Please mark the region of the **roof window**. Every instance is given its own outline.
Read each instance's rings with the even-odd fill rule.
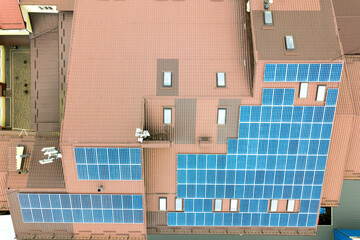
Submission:
[[[222,199],[215,199],[214,210],[215,211],[221,211],[222,209]]]
[[[221,125],[225,124],[226,122],[226,108],[218,108],[218,124]]]
[[[175,206],[175,210],[178,211],[183,211],[183,199],[181,198],[176,198]]]
[[[277,212],[278,206],[278,200],[270,200],[270,212]]]
[[[285,36],[286,49],[289,50],[295,50],[294,41],[294,40],[293,36]]]
[[[160,197],[159,200],[159,210],[162,211],[166,211],[167,209],[167,198],[165,197]]]
[[[238,200],[236,199],[231,199],[230,202],[230,211],[238,211]]]
[[[166,87],[171,87],[172,85],[172,72],[163,72],[163,86]]]
[[[323,102],[325,100],[326,86],[324,85],[319,85],[317,89],[317,93],[316,100],[317,101]]]
[[[306,83],[302,82],[303,83],[300,83],[299,98],[303,98],[303,99],[307,98],[308,88],[308,83]]]
[[[272,12],[270,11],[264,11],[264,24],[267,25],[273,25],[273,19]]]
[[[164,108],[163,111],[163,118],[164,124],[171,124],[172,122],[172,109],[170,108]]]
[[[295,200],[291,199],[287,201],[287,212],[294,212],[295,210]]]
[[[224,87],[226,86],[225,73],[226,72],[217,72],[217,87]]]

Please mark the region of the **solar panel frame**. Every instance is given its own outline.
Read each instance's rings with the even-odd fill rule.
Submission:
[[[267,82],[340,82],[342,73],[343,63],[325,63],[317,64],[319,63],[301,64],[285,64],[281,63],[277,64],[270,63],[272,64],[265,64],[265,68],[264,81]]]
[[[19,193],[18,195],[20,207],[24,223],[105,223],[130,223],[132,224],[143,223],[143,195],[106,195],[84,194],[37,194]],[[39,204],[30,205],[30,196],[34,203],[39,198]],[[125,205],[123,204],[123,200],[125,200]]]
[[[190,226],[197,225],[196,219],[202,219],[199,205],[196,209],[195,202],[211,201],[216,198],[240,199],[239,212],[232,215],[218,214],[211,212],[204,215],[205,226],[300,226],[313,227],[317,225],[311,214],[308,209],[301,209],[299,213],[268,213],[268,199],[290,199],[313,202],[313,210],[320,198],[335,111],[338,89],[328,89],[327,100],[328,104],[324,106],[292,106],[295,93],[295,89],[263,89],[262,106],[241,106],[240,111],[238,138],[228,140],[228,154],[178,154],[177,173],[177,197],[184,198],[184,211],[186,220],[190,216],[188,221],[182,220],[184,215],[170,215],[172,219],[167,223],[172,226]],[[271,117],[262,116],[264,112]],[[187,213],[194,213],[194,215],[187,215]]]
[[[74,148],[76,165],[77,167],[77,175],[79,180],[121,180],[125,181],[142,180],[141,150],[140,148],[81,148],[77,147]]]

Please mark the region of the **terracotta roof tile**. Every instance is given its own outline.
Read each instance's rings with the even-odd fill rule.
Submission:
[[[349,85],[351,92],[351,96],[353,101],[355,112],[356,115],[360,115],[360,93],[359,95],[360,89],[360,55],[356,56],[347,56],[346,59],[346,66],[345,70],[348,78]]]
[[[339,33],[343,48],[345,54],[356,54],[360,53],[360,48],[359,44],[360,40],[360,27],[358,23],[360,20],[360,2],[357,0],[345,0],[347,1],[339,0],[332,0],[336,17],[338,28]]]
[[[295,0],[288,0],[284,1],[284,0],[277,1],[275,0],[270,6],[269,10],[284,11],[319,11],[320,9],[320,1],[318,0],[305,0],[301,1]],[[264,1],[251,1],[251,6],[252,10],[264,10]]]
[[[39,24],[40,26],[34,28],[34,34],[30,40],[31,58],[34,64],[31,64],[31,88],[32,128],[38,131],[59,131],[59,59],[59,38],[58,19],[57,15],[50,14],[40,17],[39,15],[35,15],[34,19],[38,22],[48,22],[45,24]]]
[[[357,0],[345,0],[347,1],[341,0],[332,0],[336,16],[360,16],[360,2]]]
[[[358,115],[354,120],[354,122],[352,126],[352,133],[348,149],[350,149],[349,150],[346,163],[345,171],[345,175],[344,177],[348,179],[360,179],[360,171],[359,156],[360,136],[360,118]]]
[[[324,180],[322,193],[321,204],[326,206],[327,205],[338,204],[340,197],[346,162],[348,151],[349,142],[351,138],[353,120],[353,116],[335,116],[329,152],[327,160]]]
[[[0,163],[6,160],[8,176],[7,183],[7,187],[19,189],[36,188],[65,188],[61,159],[51,164],[42,165],[38,162],[45,157],[41,151],[42,147],[58,146],[59,134],[57,133],[42,133],[38,132],[36,137],[33,132],[28,132],[29,136],[18,137],[19,132],[2,131],[3,136],[2,137],[3,140],[0,145],[7,145],[7,147],[4,151],[4,155],[0,154]],[[16,168],[16,152],[15,147],[18,145],[25,146],[25,153],[29,153],[31,157],[24,158],[23,169],[29,172],[25,174],[19,174]]]
[[[349,78],[353,78],[353,77],[349,75],[348,66],[347,61],[344,65],[341,81],[339,92],[338,100],[336,110],[336,114],[339,115],[351,115],[355,114],[355,105],[353,99],[353,92],[352,90],[350,81],[352,81],[353,80]]]
[[[0,29],[8,30],[9,29],[24,29],[25,25],[22,17],[19,5],[17,1],[18,0],[1,0],[0,3],[1,14],[0,15]]]
[[[5,172],[0,172],[0,211],[6,209],[8,209],[8,204],[7,200],[6,187],[7,173]]]
[[[68,72],[65,112],[62,128],[62,143],[80,142],[125,143],[136,142],[134,135],[136,127],[142,127],[143,117],[143,97],[156,95],[156,68],[157,59],[179,59],[179,96],[214,96],[219,95],[232,96],[237,95],[250,96],[250,88],[244,61],[248,56],[244,46],[246,38],[245,31],[240,31],[245,20],[238,12],[240,8],[238,3],[192,1],[150,2],[138,1],[77,1],[74,17]],[[229,89],[216,90],[216,71],[225,71],[233,77],[228,81]]]
[[[256,54],[260,60],[285,60],[289,61],[296,60],[329,60],[337,58],[341,56],[340,44],[336,30],[332,7],[331,0],[320,0],[316,1],[311,1],[313,4],[309,3],[309,7],[314,7],[314,4],[320,3],[320,8],[315,11],[298,10],[296,4],[301,6],[303,1],[289,1],[294,4],[288,7],[293,9],[282,10],[272,9],[273,17],[274,26],[264,26],[264,18],[263,9],[252,11],[252,22],[255,38],[254,43]],[[286,51],[284,37],[286,35],[291,35],[294,37],[295,51]],[[274,1],[274,7],[281,2],[288,4],[287,1]],[[254,2],[263,2],[261,1],[251,1]]]
[[[360,20],[360,16],[356,16],[352,17],[344,16],[346,17],[338,17],[336,18],[339,31],[340,37],[344,51],[345,54],[359,54],[360,52],[360,44],[359,46],[360,38],[360,25],[358,24]]]

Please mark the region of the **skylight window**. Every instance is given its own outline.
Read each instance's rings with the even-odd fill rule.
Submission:
[[[222,199],[215,199],[214,210],[215,211],[221,211],[222,209]]]
[[[286,48],[288,50],[295,50],[294,41],[294,40],[293,36],[285,36]]]
[[[300,83],[299,98],[303,98],[303,99],[307,98],[308,88],[308,83]]]
[[[273,25],[273,19],[272,12],[270,11],[264,11],[264,24],[267,25]]]
[[[237,211],[238,209],[238,200],[236,199],[231,199],[230,202],[230,211]]]
[[[278,206],[278,200],[269,200],[271,201],[270,204],[270,212],[277,212]]]
[[[163,75],[163,86],[166,87],[171,87],[172,85],[172,72],[164,72]]]
[[[217,123],[222,125],[226,123],[226,108],[219,108],[218,111],[218,119]]]
[[[159,200],[159,210],[162,211],[166,211],[167,209],[167,198],[165,197],[160,197]]]
[[[317,93],[316,100],[317,101],[323,102],[325,100],[326,86],[324,85],[319,85],[317,89]]]
[[[287,201],[287,212],[294,212],[295,210],[295,200],[291,199]]]
[[[224,87],[226,86],[225,73],[226,72],[217,72],[217,87]]]
[[[183,199],[180,198],[176,198],[175,206],[175,210],[178,211],[183,211]]]
[[[170,108],[164,108],[163,111],[163,118],[164,124],[171,124],[172,122],[172,109]]]

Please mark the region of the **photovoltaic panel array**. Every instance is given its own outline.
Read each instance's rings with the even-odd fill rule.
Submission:
[[[75,148],[74,147],[78,178],[80,180],[142,180],[141,157],[141,148]]]
[[[320,198],[322,184],[326,161],[326,156],[311,156],[307,157],[301,156],[288,156],[273,154],[267,156],[252,154],[240,154],[232,153],[228,155],[178,155],[178,167],[177,198],[206,198],[213,199],[217,198],[221,199],[225,198],[232,199],[260,199],[264,198],[269,199],[302,199],[315,200]],[[204,159],[206,162],[206,166],[202,168],[201,163]],[[183,162],[187,162],[187,167],[182,168]]]
[[[328,151],[330,142],[337,98],[338,89],[328,89],[327,97],[325,106],[293,106],[295,89],[263,89],[262,106],[242,106],[240,110],[240,116],[238,138],[228,140],[227,154],[177,154],[177,198],[184,198],[184,212],[176,212],[168,213],[168,226],[285,226],[314,227],[316,224]],[[268,213],[269,199],[291,199],[300,200],[300,208],[298,213]],[[240,199],[238,212],[221,213],[212,211],[213,199]]]
[[[211,212],[210,213],[198,212],[194,213],[186,212],[169,212],[168,215],[168,226],[241,226],[284,227],[312,227],[316,226],[317,217],[317,213],[310,214],[288,213],[245,213],[219,212],[215,213]]]
[[[265,70],[264,81],[267,82],[340,82],[342,71],[343,63],[328,63],[322,64],[318,64],[265,64]]]
[[[18,195],[23,219],[24,223],[135,223],[143,223],[143,199],[142,195],[118,195],[74,194],[29,194],[21,193]]]

